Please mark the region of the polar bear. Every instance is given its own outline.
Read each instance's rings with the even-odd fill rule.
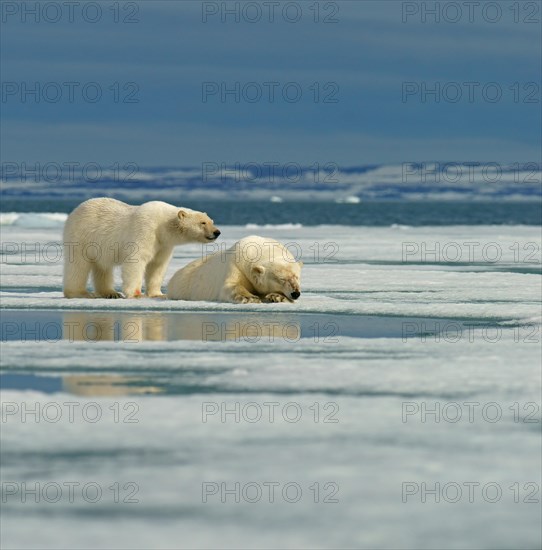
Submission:
[[[204,258],[195,260],[176,272],[167,285],[167,298],[177,300],[196,300],[241,303],[264,302],[292,302],[300,297],[300,277],[302,262],[296,261],[292,254],[279,241],[258,236],[247,236],[224,252],[217,252]]]
[[[119,298],[123,295],[115,290],[113,284],[113,269],[115,265],[122,265],[122,288],[124,296],[128,298],[141,296],[142,280],[144,276],[147,297],[163,297],[160,287],[175,245],[214,241],[221,234],[207,214],[182,207],[178,207],[159,201],[148,202],[136,207],[111,198],[95,198],[83,202],[68,216],[64,229],[64,296],[68,298],[93,297],[87,290],[87,278],[92,273],[96,296],[104,298]]]

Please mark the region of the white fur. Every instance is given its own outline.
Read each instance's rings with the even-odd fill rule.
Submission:
[[[292,302],[292,293],[300,293],[300,274],[302,263],[296,261],[290,252],[280,243],[272,239],[255,236],[250,236],[242,239],[225,252],[218,252],[199,260],[194,261],[175,273],[168,284],[167,297],[171,299],[212,301],[241,303],[254,302]]]
[[[92,273],[96,296],[108,298],[117,298],[123,296],[113,288],[113,269],[116,264],[122,266],[122,290],[126,297],[140,296],[144,276],[147,296],[152,297],[162,296],[161,286],[174,246],[182,244],[215,240],[218,231],[207,214],[157,201],[148,202],[138,206],[132,206],[111,198],[95,198],[82,203],[69,215],[64,228],[64,295],[69,298],[93,296],[87,291],[87,278]]]

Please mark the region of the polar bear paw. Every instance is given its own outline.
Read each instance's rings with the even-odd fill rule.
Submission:
[[[237,294],[233,296],[233,301],[237,303],[244,303],[242,304],[251,303],[261,303],[262,301],[258,296],[252,295]]]
[[[147,294],[147,297],[150,298],[165,299],[167,298],[166,294],[164,294],[161,292],[154,292],[156,293],[151,293]]]
[[[118,292],[113,290],[107,292],[100,295],[101,298],[110,299],[119,299],[124,298],[124,295],[120,292]]]
[[[291,303],[293,301],[281,294],[277,293],[270,293],[265,296],[264,301],[264,302],[269,303],[287,302]]]
[[[70,291],[66,290],[65,289],[64,294],[66,298],[88,298],[90,299],[98,297],[93,293],[89,292],[85,290],[81,291]]]

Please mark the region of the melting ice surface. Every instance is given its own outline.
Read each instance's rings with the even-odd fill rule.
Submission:
[[[46,222],[8,223],[2,227],[2,510],[1,543],[4,548],[44,548],[540,548],[540,383],[540,229],[532,226],[356,227],[336,226],[222,227],[224,240],[212,247],[186,246],[177,249],[166,276],[200,255],[229,245],[251,232],[287,242],[303,261],[302,296],[295,304],[240,305],[142,300],[65,300],[61,293],[62,261],[59,252],[63,216],[48,216]]]

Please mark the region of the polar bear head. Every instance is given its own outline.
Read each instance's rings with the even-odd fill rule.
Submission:
[[[216,240],[221,233],[215,225],[212,219],[206,213],[192,210],[188,208],[180,208],[177,215],[183,239],[192,242],[207,242]]]
[[[250,279],[255,288],[258,293],[263,295],[271,293],[277,293],[283,295],[291,300],[296,300],[301,295],[300,282],[301,268],[304,264],[300,261],[294,262],[264,262],[251,266],[250,273]]]

